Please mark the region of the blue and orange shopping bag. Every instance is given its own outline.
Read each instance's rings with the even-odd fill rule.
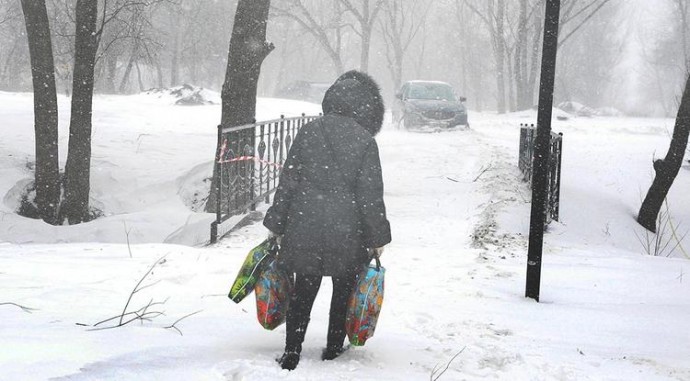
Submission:
[[[373,336],[383,301],[384,291],[384,282],[385,268],[382,267],[378,258],[375,258],[376,265],[369,265],[362,271],[358,277],[357,282],[352,294],[349,299],[346,317],[346,330],[348,338],[351,344],[355,346],[363,346],[367,340]]]

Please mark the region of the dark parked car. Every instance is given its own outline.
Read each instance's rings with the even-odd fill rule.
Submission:
[[[433,81],[411,81],[404,83],[400,91],[396,96],[397,100],[393,112],[394,120],[398,122],[399,126],[403,126],[407,129],[425,126],[447,128],[458,126],[469,127],[467,110],[463,102],[467,99],[463,97],[457,97],[452,87],[448,83]]]

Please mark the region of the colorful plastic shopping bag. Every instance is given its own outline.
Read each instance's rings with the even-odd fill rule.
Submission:
[[[373,336],[378,318],[382,305],[384,293],[384,281],[385,269],[381,266],[378,258],[375,258],[376,262],[375,266],[371,265],[367,266],[359,276],[354,290],[348,302],[348,307],[346,317],[346,330],[348,338],[351,344],[355,346],[359,346],[364,345],[368,338]]]
[[[285,321],[288,308],[290,295],[292,287],[292,283],[288,274],[281,270],[276,259],[272,259],[268,265],[262,272],[254,288],[256,297],[257,317],[260,324],[267,330],[272,330],[279,326]]]
[[[261,273],[266,267],[271,259],[275,257],[278,247],[275,238],[269,238],[254,248],[250,251],[241,267],[235,280],[231,287],[228,297],[237,304],[251,293]]]

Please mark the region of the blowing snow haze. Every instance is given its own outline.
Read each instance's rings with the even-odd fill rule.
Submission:
[[[480,111],[513,111],[531,108],[536,104],[544,1],[416,0],[355,1],[355,8],[350,10],[342,0],[274,0],[271,4],[267,40],[275,44],[275,49],[264,62],[258,88],[260,96],[292,97],[315,101],[337,75],[351,68],[366,68],[381,84],[388,105],[403,82],[411,80],[435,80],[447,82],[463,96],[469,109]],[[574,102],[593,109],[613,108],[635,116],[670,116],[674,114],[686,70],[688,28],[682,24],[678,9],[687,7],[684,0],[596,0],[590,6],[574,0],[564,0],[562,6],[562,44],[559,51],[555,103]],[[186,84],[221,91],[236,1],[186,1],[182,4],[155,2],[148,6],[123,0],[110,3],[105,15],[116,15],[103,28],[95,70],[95,93],[130,94],[154,88],[170,88]],[[31,76],[26,32],[20,4],[16,1],[2,0],[0,4],[0,91],[31,91]],[[53,40],[57,88],[60,93],[71,95],[74,34],[62,32],[74,29],[74,17],[67,8],[50,1],[47,8]]]
[[[537,108],[546,0],[49,0],[0,0],[0,380],[93,380],[335,380],[598,380],[667,381],[690,380],[690,253],[690,166],[687,155],[690,85],[680,106],[690,58],[690,2],[686,0],[562,0],[551,135],[536,134]]]

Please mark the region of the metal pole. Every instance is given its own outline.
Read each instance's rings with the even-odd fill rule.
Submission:
[[[561,179],[561,175],[563,155],[563,133],[559,133],[558,148],[558,152],[557,175],[556,182],[557,180],[556,195],[556,202],[554,219],[557,221],[560,221],[560,197]]]
[[[537,135],[535,141],[534,163],[532,185],[532,201],[525,296],[539,301],[545,213],[548,186],[547,182],[550,138],[557,52],[560,6],[560,0],[547,0],[546,4],[544,36],[537,127]]]

